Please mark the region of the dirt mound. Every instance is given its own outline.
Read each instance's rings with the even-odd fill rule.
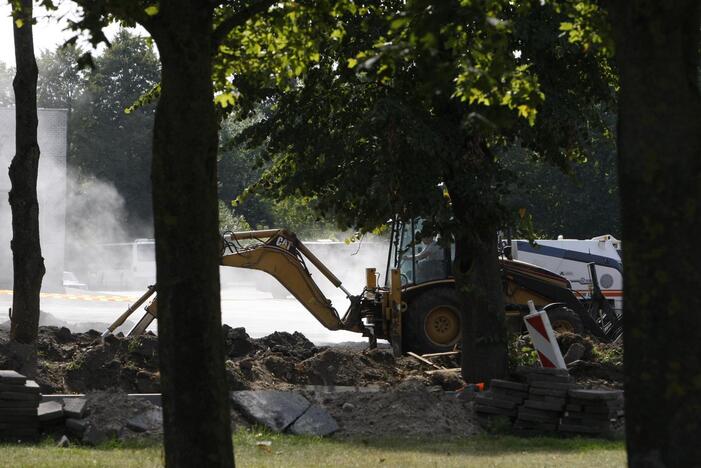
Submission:
[[[264,389],[287,389],[307,385],[339,386],[394,385],[410,377],[420,379],[428,385],[438,385],[447,390],[457,389],[463,384],[458,375],[427,375],[428,366],[409,357],[395,358],[388,348],[369,350],[364,347],[354,346],[336,347],[329,346],[317,347],[301,333],[276,332],[260,339],[252,339],[243,328],[232,328],[224,325],[222,330],[225,344],[227,381],[231,390]],[[65,326],[40,327],[38,343],[39,373],[37,380],[44,393],[81,393],[114,388],[129,393],[155,393],[160,391],[158,367],[158,338],[152,334],[131,338],[110,335],[103,342],[98,331],[93,330],[83,333],[71,333]],[[7,336],[0,334],[0,367],[13,368],[18,364],[6,347]],[[453,367],[457,365],[454,359],[444,358],[443,367]]]
[[[87,415],[84,420],[86,429],[82,437],[83,442],[94,445],[113,439],[130,439],[140,437],[162,437],[162,417],[160,408],[145,400],[128,397],[126,393],[115,390],[93,392],[87,395]],[[138,424],[134,424],[138,418]]]
[[[422,436],[434,438],[452,436],[458,437],[472,435],[482,431],[475,422],[471,404],[448,395],[439,387],[426,387],[424,380],[408,379],[394,387],[379,392],[314,393],[308,393],[307,398],[325,407],[337,421],[341,429],[334,436],[344,438],[371,437],[375,436],[408,437]]]
[[[274,332],[272,334],[255,341],[274,352],[278,353],[298,359],[306,359],[312,356],[318,352],[318,348],[302,334],[296,331],[292,334],[285,332]]]
[[[103,343],[99,340],[90,344],[80,352],[76,354],[73,360],[66,368],[64,379],[65,386],[68,391],[81,393],[93,390],[102,390],[110,388],[118,388],[126,392],[147,393],[152,393],[160,391],[157,373],[158,368],[157,337],[150,334],[132,338],[120,338],[113,336],[107,337]]]

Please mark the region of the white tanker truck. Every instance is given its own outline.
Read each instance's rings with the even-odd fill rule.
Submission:
[[[603,235],[586,240],[565,239],[560,235],[557,240],[537,240],[532,243],[527,240],[514,240],[504,249],[504,253],[514,259],[533,264],[563,276],[571,282],[573,291],[584,301],[590,301],[593,290],[592,276],[588,264],[594,263],[599,286],[603,295],[609,303],[619,314],[623,307],[623,273],[621,255],[622,242],[610,235]]]

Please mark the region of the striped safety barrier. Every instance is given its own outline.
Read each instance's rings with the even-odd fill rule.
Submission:
[[[134,302],[138,297],[116,295],[82,294],[49,293],[40,293],[40,297],[44,299],[75,300],[83,301],[106,302]],[[0,290],[0,295],[12,295],[14,291],[10,290]]]
[[[542,367],[549,368],[557,368],[566,369],[567,367],[555,337],[554,331],[551,325],[548,317],[546,311],[537,311],[532,301],[528,300],[528,304],[531,314],[525,316],[524,319],[528,333],[537,352]]]

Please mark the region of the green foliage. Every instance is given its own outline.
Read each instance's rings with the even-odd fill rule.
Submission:
[[[251,227],[242,216],[235,216],[232,211],[226,203],[219,199],[219,221],[220,231],[230,231],[234,232],[251,230]]]
[[[63,47],[59,47],[54,51],[44,50],[37,60],[39,75],[37,85],[37,98],[39,107],[74,109],[79,101],[84,97],[87,77],[86,72],[80,69],[77,62],[79,57],[85,52],[71,44]]]
[[[538,365],[539,361],[537,352],[534,348],[528,335],[522,335],[514,334],[510,336],[508,344],[509,364],[509,368],[514,369],[519,366],[532,367]]]
[[[616,366],[623,366],[624,358],[624,348],[622,345],[598,343],[592,348],[592,353],[594,360],[603,364],[608,364]]]
[[[573,161],[585,159],[587,139],[591,133],[605,134],[600,113],[590,111],[595,105],[611,102],[613,91],[599,57],[590,56],[562,35],[559,25],[569,17],[549,3],[488,1],[474,2],[436,2],[421,1],[376,3],[362,11],[338,10],[337,29],[343,33],[319,39],[319,59],[291,86],[255,85],[259,72],[235,76],[244,96],[257,96],[269,103],[260,120],[242,132],[239,138],[251,148],[265,146],[260,156],[269,163],[260,181],[250,190],[280,200],[293,195],[313,198],[320,213],[350,227],[370,231],[398,213],[404,218],[422,215],[435,227],[450,233],[513,222],[511,192],[518,190],[509,161],[501,161],[502,149],[517,145],[528,149],[522,156],[565,168]],[[460,210],[470,213],[460,224],[454,219],[455,202],[462,200]],[[275,74],[275,66],[266,73]]]
[[[592,130],[586,141],[581,142],[586,155],[579,162],[568,164],[563,170],[547,162],[534,157],[528,150],[518,146],[507,147],[499,156],[504,166],[513,176],[514,186],[506,202],[508,206],[525,210],[524,221],[531,226],[525,230],[540,238],[556,238],[559,234],[569,238],[589,238],[603,234],[612,234],[620,238],[621,231],[620,204],[619,200],[615,140],[609,136]],[[615,119],[608,117],[609,126],[613,127]],[[517,228],[527,227],[522,224]]]
[[[301,238],[311,240],[320,239],[333,238],[338,231],[333,223],[327,220],[321,219],[314,208],[316,200],[304,197],[289,197],[272,204],[271,211],[275,221],[275,225],[286,228],[295,233]]]

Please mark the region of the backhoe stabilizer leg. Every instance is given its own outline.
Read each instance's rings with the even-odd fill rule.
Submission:
[[[151,323],[157,318],[157,303],[155,299],[145,308],[145,312],[143,316],[132,328],[127,335],[129,337],[138,336],[143,334]]]

